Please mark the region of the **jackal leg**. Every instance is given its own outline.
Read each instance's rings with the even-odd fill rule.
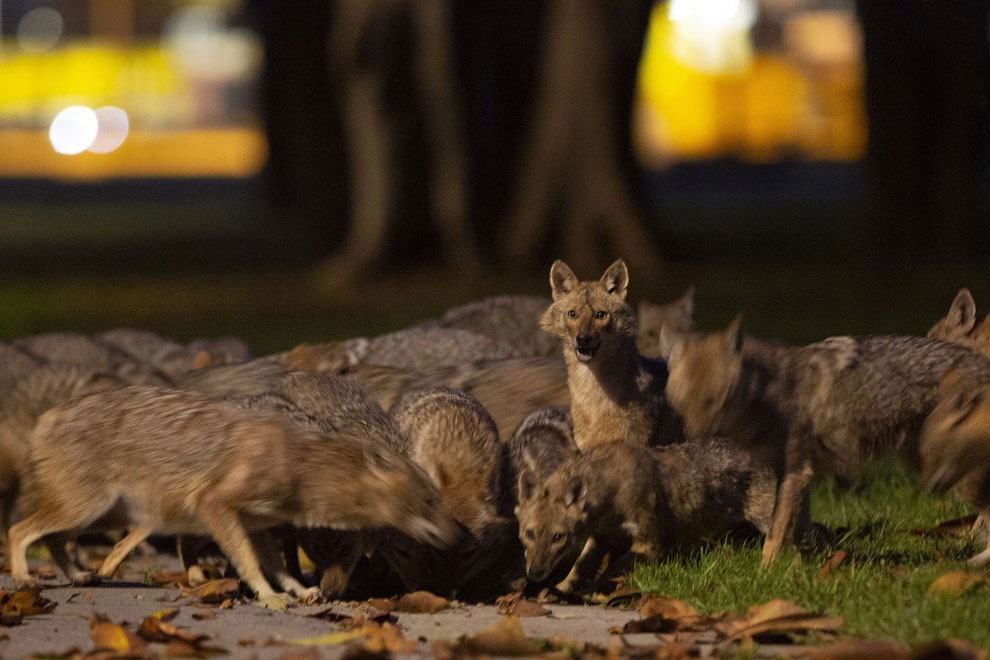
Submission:
[[[972,557],[967,561],[968,565],[975,568],[980,568],[990,564],[990,510],[985,510],[981,512],[973,526],[973,531],[977,539],[981,539],[985,541],[986,545],[984,550]]]
[[[593,537],[589,537],[582,551],[568,574],[556,587],[560,592],[570,592],[581,582],[594,578],[601,565],[602,560],[606,551],[600,548]]]
[[[11,527],[9,534],[9,553],[12,576],[16,585],[23,586],[31,583],[26,554],[28,547],[34,542],[48,535],[83,528],[97,520],[115,504],[117,498],[81,498],[72,502],[43,502],[36,512]],[[61,555],[52,555],[60,567],[71,580],[75,581],[77,577],[84,577],[75,573],[64,551],[64,540],[61,546]],[[60,535],[63,540],[68,537]]]
[[[223,502],[204,497],[200,502],[200,516],[220,547],[237,570],[240,578],[250,586],[257,598],[265,598],[275,594],[274,590],[264,577],[258,558],[248,533],[236,511]]]
[[[150,528],[130,528],[127,535],[115,544],[112,550],[104,560],[96,574],[101,578],[111,578],[124,560],[135,548],[146,540],[154,530]]]
[[[281,589],[302,600],[313,599],[320,595],[319,587],[306,588],[290,575],[287,568],[270,532],[266,530],[251,533],[251,540],[257,552],[263,571],[268,578],[274,580]]]
[[[776,560],[784,543],[793,543],[795,528],[801,517],[803,498],[808,497],[808,486],[813,472],[809,464],[805,464],[797,469],[787,472],[778,486],[771,526],[764,543],[762,553],[762,566],[767,567]]]

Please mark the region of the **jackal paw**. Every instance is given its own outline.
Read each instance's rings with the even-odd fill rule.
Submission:
[[[40,583],[38,579],[34,577],[14,577],[14,586],[16,590],[40,588]]]
[[[308,605],[319,603],[323,601],[323,594],[320,588],[316,586],[300,590],[293,590],[291,593],[302,603]]]
[[[102,580],[97,574],[92,571],[74,571],[69,576],[72,586],[95,586],[100,584]]]

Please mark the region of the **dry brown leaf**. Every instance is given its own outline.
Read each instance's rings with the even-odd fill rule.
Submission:
[[[521,592],[516,592],[504,595],[496,599],[496,603],[498,614],[503,615],[512,615],[520,617],[532,617],[548,615],[550,610],[537,603],[523,598]]]
[[[169,642],[175,640],[196,644],[208,639],[207,635],[196,634],[179,628],[161,619],[152,616],[144,619],[141,624],[137,634],[147,641],[156,642]]]
[[[209,604],[220,604],[222,609],[226,603],[239,595],[239,583],[237,578],[223,578],[216,580],[211,580],[192,588],[183,588],[183,595],[192,596],[198,598],[201,602]]]
[[[217,655],[228,654],[227,650],[221,647],[207,646],[200,643],[191,643],[180,639],[176,639],[169,642],[162,651],[162,657],[179,658],[208,658]]]
[[[979,585],[987,582],[987,578],[983,575],[965,572],[966,571],[953,571],[945,574],[933,581],[926,592],[928,597],[947,596],[958,597],[967,591]]]
[[[455,656],[454,649],[450,643],[444,640],[430,640],[430,646],[431,652],[435,660],[454,660]]]
[[[391,623],[380,624],[369,623],[360,631],[368,638],[363,644],[363,648],[370,653],[392,652],[399,653],[412,653],[416,649],[418,644],[417,640],[403,637],[397,627]]]
[[[216,613],[212,610],[203,609],[192,613],[192,618],[199,620],[216,620]]]
[[[822,615],[810,612],[792,603],[778,599],[774,599],[764,604],[751,606],[744,617],[727,616],[715,625],[716,629],[727,638],[721,645],[725,645],[741,639],[745,641],[758,636],[775,636],[814,631],[823,632],[833,632],[841,628],[844,622],[843,617]]]
[[[828,576],[833,571],[845,562],[848,556],[847,552],[843,550],[834,550],[823,564],[819,573],[819,577],[823,578]]]
[[[620,627],[614,627],[609,630],[610,633],[634,634],[637,633],[670,633],[678,630],[678,621],[673,619],[667,618],[661,615],[655,615],[643,619],[630,621]]]
[[[187,573],[184,571],[169,571],[159,570],[149,577],[153,586],[176,586],[186,588],[190,587],[187,580]]]
[[[881,658],[885,660],[907,660],[911,654],[911,648],[906,644],[901,642],[881,640],[861,640],[847,639],[832,644],[820,646],[805,646],[780,652],[780,657],[804,660],[873,660]]]
[[[541,653],[541,648],[536,642],[525,637],[519,618],[512,616],[504,616],[495,626],[481,631],[475,634],[464,637],[458,642],[457,649],[475,655],[485,654],[492,656],[520,656],[535,655]]]
[[[112,623],[100,615],[95,615],[91,623],[90,634],[95,650],[106,650],[121,654],[141,656],[145,657],[148,655],[146,643],[138,636],[123,629],[121,625]]]
[[[591,596],[591,600],[596,603],[602,604],[608,607],[614,607],[624,605],[641,597],[642,593],[635,589],[623,586],[617,588],[608,594],[595,593]]]
[[[428,591],[416,591],[397,598],[383,599],[371,599],[367,601],[372,607],[383,612],[428,613],[432,614],[450,607],[449,601]]]
[[[699,616],[699,611],[683,601],[656,594],[647,594],[642,597],[638,605],[639,612],[645,619],[658,615],[668,619],[678,620],[686,618]]]
[[[0,626],[10,626],[20,624],[24,617],[49,613],[56,607],[56,603],[40,596],[40,589],[36,587],[32,587],[10,592],[0,589]]]
[[[964,537],[970,534],[977,518],[977,513],[943,522],[933,527],[924,527],[914,528],[909,531],[910,535],[921,536],[950,537]]]

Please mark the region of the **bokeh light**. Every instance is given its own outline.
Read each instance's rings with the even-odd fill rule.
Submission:
[[[126,138],[129,130],[129,119],[126,111],[118,107],[112,106],[102,106],[95,111],[98,122],[98,130],[95,138],[88,150],[94,153],[109,153],[120,147]]]
[[[61,154],[72,155],[78,154],[84,151],[92,145],[97,136],[99,123],[96,112],[89,107],[76,105],[67,107],[57,114],[53,120],[49,132],[49,138],[55,151]]]
[[[47,51],[54,47],[62,35],[63,27],[63,20],[61,14],[55,9],[48,7],[38,7],[27,12],[20,20],[17,27],[17,39],[19,47],[25,52],[38,53]]]

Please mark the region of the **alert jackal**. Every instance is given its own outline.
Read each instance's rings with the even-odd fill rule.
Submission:
[[[927,490],[940,493],[953,488],[979,511],[979,515],[975,529],[985,537],[985,549],[969,560],[970,566],[979,567],[990,564],[990,386],[977,384],[955,372],[949,372],[940,386],[941,400],[926,420],[922,429],[919,452],[921,461],[922,483]]]
[[[763,547],[763,560],[766,565],[776,558],[783,543],[792,542],[810,478],[815,470],[845,475],[867,461],[901,447],[915,457],[921,424],[938,402],[938,384],[947,372],[956,368],[980,383],[990,382],[990,361],[966,348],[939,340],[914,337],[835,337],[803,347],[776,346],[753,340],[745,341],[739,318],[723,333],[682,339],[671,353],[667,392],[672,406],[682,415],[688,436],[718,433],[743,443],[774,469],[779,481],[772,527]]]
[[[667,371],[665,362],[643,359],[636,350],[637,325],[634,312],[625,302],[629,272],[621,259],[613,263],[598,281],[579,281],[571,269],[562,261],[556,261],[550,271],[550,282],[554,301],[542,318],[540,327],[560,338],[568,372],[568,384],[575,442],[582,449],[596,443],[623,440],[642,444],[661,445],[681,441],[680,422],[666,403],[664,392]]]
[[[29,459],[23,480],[23,499],[30,515],[10,529],[11,574],[20,585],[29,581],[26,553],[29,544],[53,532],[73,533],[89,526],[131,529],[101,566],[99,576],[110,576],[133,548],[153,532],[212,535],[243,578],[260,598],[274,593],[263,574],[272,576],[282,588],[307,596],[312,594],[289,576],[265,534],[248,535],[287,522],[303,528],[317,526],[355,528],[393,526],[418,539],[440,545],[454,538],[454,523],[438,506],[436,489],[422,470],[383,443],[370,444],[357,427],[326,435],[274,412],[244,409],[191,392],[146,386],[130,386],[73,399],[43,414],[31,435]]]

